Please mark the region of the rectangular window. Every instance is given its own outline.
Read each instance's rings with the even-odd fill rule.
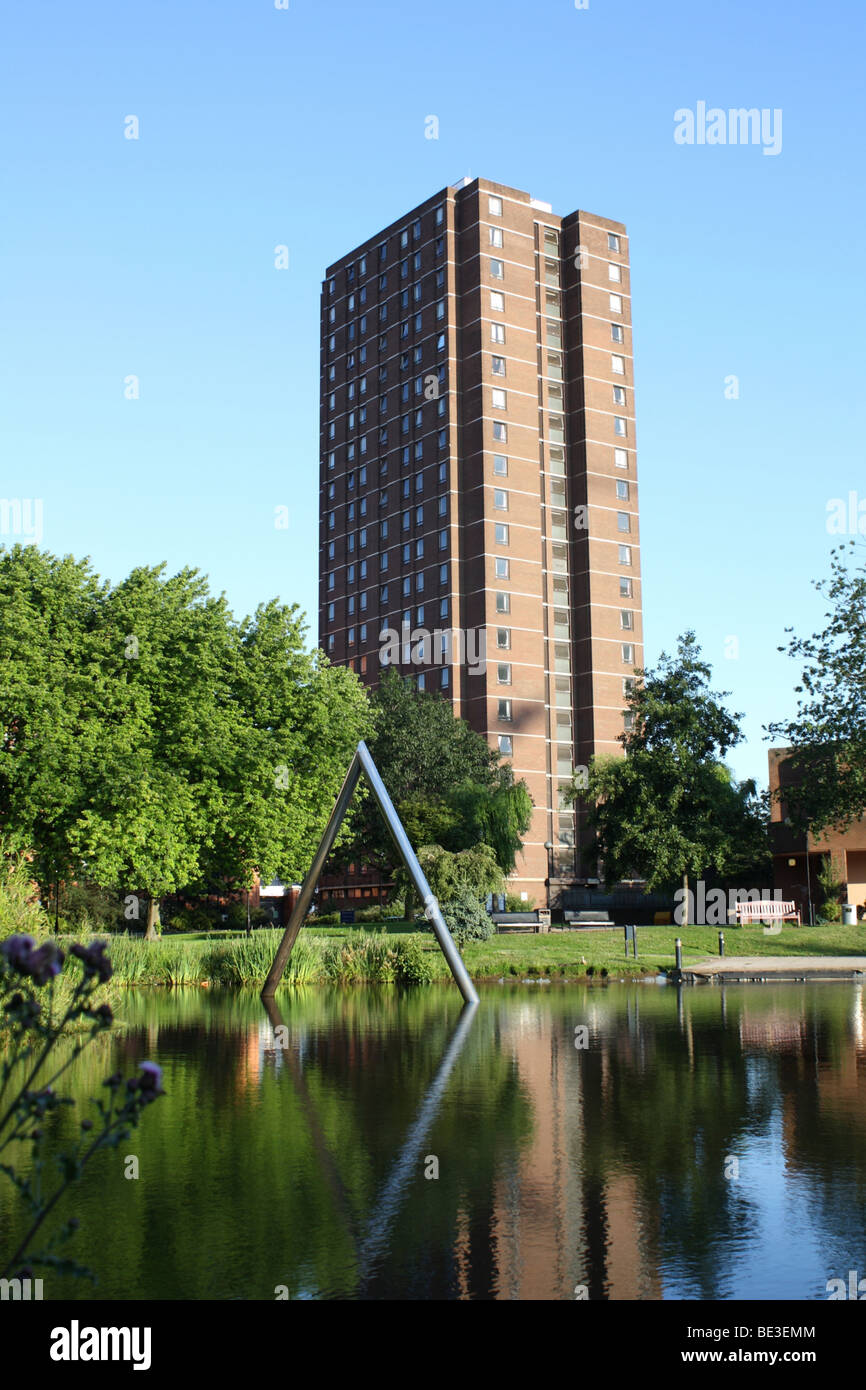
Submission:
[[[497,716],[500,721],[505,722],[512,722],[512,703],[510,698],[500,698],[498,701],[498,707]]]
[[[498,312],[505,312],[505,304],[504,295],[502,292],[490,290],[490,305],[491,311]]]
[[[608,249],[616,252],[620,252],[620,239],[618,235],[608,232]]]
[[[504,421],[493,421],[493,438],[498,442],[507,442],[507,427]]]
[[[489,229],[489,243],[492,247],[499,248],[503,248],[503,231],[501,227],[495,227],[491,226]]]
[[[634,626],[632,610],[620,610],[621,628],[624,630],[633,630]]]
[[[634,646],[630,643],[622,643],[622,663],[632,665],[634,664]]]
[[[502,216],[503,207],[501,198],[493,195],[488,195],[488,209],[489,215],[496,216]]]
[[[614,459],[616,467],[626,469],[628,468],[628,451],[617,446],[614,450]]]
[[[511,663],[497,663],[497,683],[503,685],[511,685]]]
[[[616,495],[618,500],[629,500],[630,491],[628,482],[621,480],[616,480]]]
[[[496,488],[494,491],[494,508],[502,510],[508,510],[508,493],[503,489]]]
[[[627,512],[619,511],[617,514],[617,527],[619,532],[627,533],[630,532],[630,514]]]
[[[510,639],[510,629],[502,628],[497,628],[497,640],[496,644],[498,649],[502,650],[509,649],[511,644]]]
[[[625,371],[625,359],[620,355],[611,354],[611,369],[613,374],[624,375]]]
[[[624,387],[616,385],[613,388],[613,404],[625,407],[627,403],[626,391]]]
[[[496,591],[495,602],[496,611],[500,613],[506,613],[510,612],[510,594],[503,591]]]
[[[609,298],[610,308],[611,312],[618,314],[622,314],[623,310],[623,303],[622,296],[614,293],[610,293]]]
[[[619,589],[620,597],[632,597],[633,593],[633,583],[631,577],[620,577],[619,584]]]
[[[506,375],[506,361],[504,357],[494,355],[492,358],[492,374],[503,377]]]
[[[498,737],[498,746],[500,754],[513,755],[513,743],[511,735],[504,735],[500,734]]]
[[[495,557],[495,578],[500,579],[510,579],[509,564],[509,559],[501,557]]]
[[[507,456],[500,454],[494,454],[494,468],[493,470],[496,475],[504,476],[508,476],[508,465]]]
[[[608,263],[608,277],[609,281],[618,283],[621,282],[621,269],[619,265],[612,263]]]
[[[631,566],[632,562],[632,556],[631,547],[628,545],[619,545],[618,549],[619,555],[619,563],[622,565]]]
[[[615,434],[620,437],[626,437],[628,433],[627,420],[623,417],[616,416],[614,419]]]
[[[509,545],[509,525],[502,523],[495,523],[495,543],[499,545]]]
[[[498,323],[491,323],[491,341],[500,345],[505,343],[505,325]]]
[[[494,409],[507,409],[507,394],[505,390],[501,388],[492,388],[492,405]]]
[[[624,342],[624,333],[622,325],[618,324],[611,324],[611,337],[614,342],[621,344]]]
[[[504,263],[501,259],[491,258],[489,264],[491,278],[504,279]]]

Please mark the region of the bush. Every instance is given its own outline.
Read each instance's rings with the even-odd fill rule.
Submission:
[[[124,918],[123,900],[116,891],[85,882],[79,883],[62,884],[60,888],[60,913],[66,929],[78,933],[90,932],[103,933],[123,930],[128,925]]]
[[[179,933],[201,933],[210,931],[216,924],[211,916],[203,906],[186,907],[182,908],[170,917],[167,925],[171,931]]]
[[[828,854],[823,857],[821,865],[817,875],[817,882],[820,893],[819,914],[824,921],[833,922],[840,922],[842,917],[841,896],[846,884],[837,878],[832,856]]]
[[[460,886],[448,900],[440,905],[444,919],[457,945],[462,949],[468,940],[487,940],[495,934],[495,925],[486,910],[483,900],[468,888]]]
[[[505,898],[505,910],[508,912],[526,912],[534,910],[535,906],[535,900],[530,898],[525,901],[523,901],[518,893],[506,893]]]
[[[382,906],[377,904],[372,906],[366,907],[356,911],[356,922],[377,922],[382,920],[383,910]]]

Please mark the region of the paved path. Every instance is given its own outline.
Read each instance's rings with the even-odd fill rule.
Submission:
[[[866,956],[806,956],[800,957],[719,956],[684,965],[683,978],[693,980],[707,980],[713,978],[743,980],[804,980],[852,979],[866,974]]]

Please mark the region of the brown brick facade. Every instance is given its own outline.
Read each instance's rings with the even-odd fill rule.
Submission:
[[[442,191],[327,269],[322,299],[320,644],[335,662],[350,663],[371,686],[378,681],[386,630],[431,634],[400,645],[401,670],[418,674],[427,689],[441,690],[527,782],[536,808],[513,886],[541,905],[546,902],[551,842],[555,888],[580,880],[573,812],[559,805],[558,785],[597,751],[617,751],[623,726],[624,681],[643,660],[628,245],[623,225],[579,212],[563,219],[519,190],[477,179]],[[450,646],[440,655],[435,630],[449,630]],[[486,664],[479,661],[481,637],[486,641]]]

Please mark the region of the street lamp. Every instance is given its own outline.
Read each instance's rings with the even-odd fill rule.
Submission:
[[[552,906],[552,883],[554,871],[553,858],[554,843],[549,840],[544,843],[544,847],[547,852],[548,860],[548,907]]]

